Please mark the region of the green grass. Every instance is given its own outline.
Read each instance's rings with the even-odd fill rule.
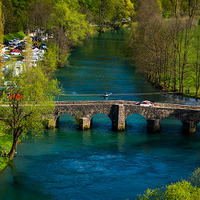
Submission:
[[[12,33],[13,34],[8,34],[4,35],[3,41],[5,42],[9,42],[7,41],[12,40],[16,38],[20,38],[18,39],[21,40],[25,37],[26,37],[26,34],[21,31],[20,32]]]
[[[7,163],[8,159],[6,158],[0,157],[0,172],[1,170],[2,172],[3,168],[4,170],[7,165]]]
[[[12,146],[12,135],[8,134],[7,132],[7,128],[3,122],[0,122],[0,150],[4,151],[2,152],[6,151],[8,153],[10,150]],[[0,171],[4,169],[7,166],[8,158],[4,157],[0,157]]]

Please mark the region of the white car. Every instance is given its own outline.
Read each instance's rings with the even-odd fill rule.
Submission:
[[[21,55],[21,53],[20,52],[16,52],[14,51],[9,54],[14,55]]]
[[[145,107],[154,107],[154,105],[151,101],[145,100],[144,101],[138,102],[135,104],[138,105]]]

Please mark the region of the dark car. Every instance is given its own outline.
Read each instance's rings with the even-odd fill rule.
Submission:
[[[18,46],[14,49],[17,49],[21,51],[25,49],[25,48],[21,46]]]

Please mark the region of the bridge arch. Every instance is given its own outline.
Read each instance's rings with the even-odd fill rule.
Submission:
[[[179,118],[172,115],[168,115],[170,116],[161,119],[161,130],[168,133],[177,133],[181,132],[183,124],[182,122]]]
[[[105,117],[110,119],[112,122],[112,120],[111,116],[107,113],[103,112],[96,112],[92,113],[92,115],[90,117],[91,121],[95,116],[105,116]]]
[[[200,133],[200,122],[198,122],[196,126],[196,131],[199,135]]]
[[[74,116],[70,114],[64,113],[62,114],[60,114],[57,118],[57,126],[59,123],[59,126],[64,126],[73,127],[73,128],[77,126],[77,122]]]
[[[126,128],[129,132],[130,129],[130,131],[135,130],[133,131],[137,133],[142,132],[146,132],[147,126],[147,122],[146,118],[142,115],[141,114],[133,113],[134,114],[130,114],[126,119]]]
[[[127,119],[128,118],[133,115],[136,115],[141,116],[145,119],[147,120],[147,119],[144,113],[142,112],[138,112],[140,111],[136,112],[129,112],[126,116],[126,121]]]
[[[100,128],[111,129],[112,127],[112,121],[110,117],[106,114],[102,113],[99,113],[92,115],[90,123],[91,127],[96,128]]]

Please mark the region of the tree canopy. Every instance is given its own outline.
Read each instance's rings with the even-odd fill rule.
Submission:
[[[0,113],[6,123],[9,127],[13,135],[13,145],[11,150],[9,154],[10,159],[12,159],[14,155],[17,145],[18,140],[21,135],[26,133],[31,130],[32,132],[41,130],[44,124],[44,120],[54,112],[55,104],[53,100],[55,95],[59,93],[58,84],[56,80],[50,79],[44,75],[40,67],[35,68],[27,69],[22,74],[17,77],[10,77],[9,87],[6,88],[6,90],[1,98]]]

